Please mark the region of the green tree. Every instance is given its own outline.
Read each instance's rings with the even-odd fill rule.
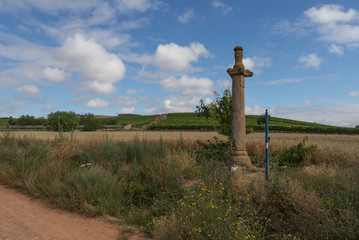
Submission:
[[[210,117],[217,120],[220,126],[217,131],[221,134],[231,137],[232,133],[232,95],[230,90],[226,89],[221,96],[218,92],[214,91],[214,101],[208,105],[204,103],[203,99],[200,99],[200,105],[195,107],[198,109],[196,111],[199,116],[203,116],[208,118]]]
[[[26,126],[31,125],[45,125],[46,123],[46,119],[42,118],[35,118],[34,116],[26,115],[21,115],[15,122],[12,117],[10,117],[9,122],[10,125]]]
[[[35,117],[33,116],[27,115],[23,115],[19,117],[16,121],[16,125],[21,126],[31,125],[35,125]]]
[[[354,128],[359,128],[359,125],[358,125]]]
[[[95,118],[94,114],[88,113],[82,116],[81,116],[80,120],[80,124],[84,126],[82,130],[85,131],[95,131],[102,128],[103,126],[102,121],[101,123],[100,119]]]
[[[9,125],[15,125],[15,121],[12,116],[10,116],[8,122]]]
[[[77,126],[79,121],[74,112],[56,111],[58,112],[53,113],[53,112],[48,115],[47,126],[50,130],[57,131],[73,131]]]

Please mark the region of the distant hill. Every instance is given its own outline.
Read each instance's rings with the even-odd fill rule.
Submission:
[[[219,128],[219,123],[215,120],[210,118],[198,117],[198,113],[167,113],[168,118],[160,121],[148,127],[148,130],[184,130],[207,131],[213,131]],[[285,132],[308,133],[344,134],[359,134],[359,128],[354,128],[340,127],[314,123],[285,119],[283,118],[271,117],[269,124],[269,131],[274,132]],[[149,115],[127,114],[120,114],[117,116],[96,115],[95,117],[101,120],[104,125],[127,125],[131,124],[132,127],[140,127],[153,121],[159,115]],[[265,132],[265,124],[258,124],[258,119],[263,116],[250,115],[246,115],[246,126],[248,131],[261,132]],[[3,130],[8,124],[8,119],[0,119],[0,125]]]
[[[273,132],[289,132],[312,133],[327,133],[350,134],[359,134],[359,129],[355,128],[340,127],[314,123],[285,119],[283,118],[271,117],[269,123],[269,130]],[[198,117],[197,113],[169,113],[167,119],[153,125],[148,129],[153,130],[214,130],[219,127],[219,123],[213,119],[207,119],[202,117]],[[265,132],[265,124],[258,124],[258,119],[263,116],[250,115],[246,115],[246,128],[255,132]]]

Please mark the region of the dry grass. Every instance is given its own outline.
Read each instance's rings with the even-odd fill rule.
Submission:
[[[191,142],[212,140],[214,136],[223,140],[227,137],[218,134],[217,132],[195,132],[167,131],[106,131],[100,131],[96,132],[84,132],[64,133],[63,134],[66,138],[81,141],[94,141],[98,140],[100,141],[106,137],[112,140],[133,141],[136,136],[140,139],[145,139],[150,141],[154,140],[158,141],[161,137],[163,141],[177,141],[181,139],[184,143]],[[53,140],[59,136],[59,132],[52,132],[44,131],[46,132],[32,131],[15,131],[10,133],[16,137],[22,137],[27,136],[33,139]]]
[[[359,135],[342,135],[334,134],[330,135],[322,134],[308,134],[286,133],[270,133],[269,135],[271,139],[269,143],[269,150],[272,151],[277,150],[282,148],[284,142],[286,142],[289,146],[296,145],[303,140],[305,136],[309,136],[308,144],[318,144],[318,150],[313,153],[306,162],[318,165],[324,164],[336,166],[340,164],[349,164],[353,161],[359,161]],[[256,133],[247,136],[247,150],[250,156],[264,156],[265,152],[265,145],[264,141],[265,137],[264,133]]]
[[[318,144],[318,150],[309,157],[308,163],[318,164],[316,165],[325,164],[336,166],[339,164],[349,164],[353,161],[359,160],[359,135],[340,135],[334,134],[330,135],[322,134],[308,134],[286,133],[270,133],[271,140],[269,143],[269,150],[272,151],[283,148],[283,142],[286,142],[289,146],[296,145],[304,139],[305,135],[309,137],[308,144]],[[86,144],[92,144],[101,142],[106,138],[117,141],[132,141],[136,138],[140,139],[145,139],[149,141],[158,141],[161,139],[165,142],[176,142],[181,141],[184,147],[195,149],[199,148],[195,141],[205,142],[212,139],[217,136],[222,141],[228,138],[215,132],[165,131],[118,131],[114,132],[106,131],[99,131],[97,132],[84,132],[64,133],[62,135],[68,139],[73,139],[78,142],[86,142]],[[247,151],[250,156],[264,157],[265,152],[264,133],[254,133],[247,136]],[[59,137],[59,133],[55,132],[23,131],[16,131],[11,133],[14,137],[29,137],[33,139],[53,140]]]

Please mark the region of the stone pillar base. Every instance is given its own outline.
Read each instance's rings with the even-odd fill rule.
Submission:
[[[249,157],[247,152],[245,151],[239,151],[234,150],[231,154],[231,161],[233,165],[241,167],[248,167],[252,166],[251,163],[251,161]]]

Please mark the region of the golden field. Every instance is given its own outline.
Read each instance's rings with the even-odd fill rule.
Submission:
[[[298,144],[305,136],[309,136],[308,144],[318,144],[318,152],[322,157],[328,155],[333,155],[340,158],[344,158],[352,160],[359,160],[359,135],[318,134],[283,133],[270,133],[269,135],[271,138],[269,145],[270,150],[276,150],[282,148],[285,141],[289,146]],[[198,140],[204,142],[211,140],[215,137],[217,137],[222,140],[228,139],[226,137],[215,132],[178,131],[98,131],[96,132],[84,132],[62,133],[64,137],[82,142],[95,142],[100,141],[106,138],[117,141],[133,141],[135,138],[144,139],[151,141],[157,141],[161,139],[164,141],[176,141],[181,140],[190,145]],[[246,135],[247,141],[247,150],[250,156],[261,156],[265,153],[264,133],[253,133],[255,134]],[[16,137],[29,137],[35,139],[50,140],[50,141],[60,137],[59,132],[39,131],[15,131],[10,133]]]

